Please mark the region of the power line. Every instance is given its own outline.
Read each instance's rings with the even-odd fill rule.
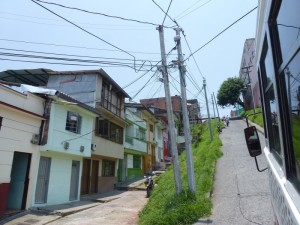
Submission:
[[[111,49],[105,49],[93,48],[82,46],[67,45],[59,44],[50,43],[38,42],[25,41],[21,40],[16,40],[0,38],[0,41],[14,42],[19,43],[31,44],[42,45],[50,46],[63,47],[72,48],[85,49],[89,50],[106,51],[119,51],[121,50]],[[137,54],[149,54],[160,55],[160,53],[141,52],[140,52],[130,51],[129,52]]]
[[[92,63],[109,65],[120,66],[124,66],[135,69],[134,68],[131,63],[125,63],[109,61],[88,60],[83,59],[69,58],[54,57],[35,55],[24,54],[10,53],[4,52],[0,52],[0,55],[14,57],[32,58],[41,59],[55,60],[62,61],[68,61],[86,63]],[[145,65],[143,64],[136,64],[135,66],[137,65],[142,67]]]
[[[66,63],[50,62],[40,61],[24,60],[20,60],[10,59],[0,58],[0,60],[5,61],[21,62],[25,62],[44,64],[51,64],[60,65],[75,66],[73,65],[78,66],[83,66],[88,67],[86,66],[90,67],[95,66],[95,65],[88,64],[84,64],[70,63]],[[101,66],[104,67],[117,67],[115,66]]]
[[[43,22],[39,22],[28,20],[12,18],[0,17],[0,19],[11,20],[15,21],[19,21],[27,23],[31,23],[38,24],[54,26],[63,27],[71,27],[70,25],[60,24],[47,23]],[[151,30],[153,29],[139,28],[134,28],[128,29],[130,28],[126,28],[120,29],[122,28],[116,29],[118,28],[105,27],[107,28],[101,27],[103,28],[97,27],[88,26],[84,26],[82,27],[93,29],[110,30]],[[80,24],[84,24],[86,23],[78,22]],[[109,25],[104,25],[107,26],[111,26]],[[95,23],[94,26],[96,25]],[[91,23],[90,25],[92,25]]]
[[[152,78],[156,75],[157,71],[148,79],[149,80],[145,83],[146,84],[142,86],[142,88],[131,98],[133,99],[146,87]]]
[[[76,23],[89,25],[96,26],[108,26],[121,27],[125,27],[140,28],[147,27],[145,26],[137,26],[131,25],[109,24],[89,23],[91,22],[74,21],[76,22]],[[21,17],[37,19],[41,20],[45,20],[52,21],[61,22],[61,20],[48,18],[43,17],[39,17],[31,16],[20,14],[6,12],[0,11],[0,14],[4,14],[16,16]],[[11,18],[1,17],[4,18],[9,19]],[[150,29],[149,27],[147,30]]]
[[[37,2],[38,1],[40,0],[35,1],[37,0],[30,0],[33,2],[43,8],[55,15],[66,21],[71,24],[75,26],[81,30],[100,40],[109,45],[129,55],[133,57],[135,61],[135,56],[124,50],[112,44],[96,35],[88,31],[76,24],[67,19],[62,16],[61,16],[44,6]],[[134,67],[135,69],[135,64]]]
[[[184,37],[186,43],[190,52],[190,53],[192,56],[198,70],[203,79],[205,79],[205,78],[202,73],[195,59],[194,55],[193,55],[189,44],[186,38],[186,36],[183,30],[182,29],[182,33]]]
[[[133,59],[118,58],[102,57],[89,56],[83,55],[65,54],[49,52],[35,51],[25,50],[21,49],[3,48],[0,47],[0,49],[5,50],[11,51],[24,52],[34,53],[43,54],[51,55],[66,56],[79,57],[84,58],[101,59],[107,59],[120,60],[129,61],[133,61]],[[144,62],[146,60],[135,60],[138,61]],[[157,61],[149,61],[150,63],[153,62],[157,63]]]
[[[176,19],[179,20],[188,15],[202,7],[207,4],[211,1],[213,0],[208,0],[208,1],[198,7],[193,10],[178,18]]]
[[[122,17],[109,15],[107,14],[96,12],[94,12],[78,8],[74,7],[71,7],[59,4],[56,3],[43,1],[39,0],[34,0],[43,3],[57,6],[65,8],[79,11],[91,14],[104,16],[106,17],[118,19],[127,21],[141,23],[141,24],[145,24],[150,25],[157,26],[159,25],[151,22],[142,21],[134,19],[130,19]],[[166,28],[168,28],[167,26]]]
[[[159,64],[157,63],[159,63],[163,60],[159,60],[161,61],[158,61],[155,65],[150,68],[150,70],[145,73],[133,81],[123,87],[123,89],[124,89],[131,85],[143,77],[149,72],[150,72],[151,69],[151,72],[153,68]],[[173,50],[175,50],[176,46],[172,48],[168,53],[166,57],[168,57]]]
[[[173,0],[171,0],[168,7],[167,12],[166,11],[162,24],[162,27],[164,23],[169,10]]]
[[[197,1],[190,6],[186,9],[180,13],[176,16],[175,17],[175,18],[180,16],[187,11],[197,4],[197,3],[202,1],[203,0],[199,0]]]
[[[163,10],[161,6],[157,4],[154,0],[152,0],[153,3],[160,8],[160,10],[166,15],[164,16],[168,16],[171,21],[172,21],[178,26],[177,22],[168,15],[168,13]]]
[[[256,9],[257,9],[257,6],[255,7],[244,15],[237,20],[235,21],[230,25],[224,29],[211,39],[195,51],[188,56],[184,61],[188,60],[189,58],[199,51],[210,43],[219,36],[231,27],[241,20],[252,12]]]

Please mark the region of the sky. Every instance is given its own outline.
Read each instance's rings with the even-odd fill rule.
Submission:
[[[184,32],[185,38],[181,32],[182,51],[185,59],[185,64],[187,71],[187,99],[199,99],[202,117],[207,117],[207,110],[203,88],[203,79],[206,79],[210,113],[213,117],[212,94],[216,96],[221,85],[227,78],[238,76],[240,67],[244,43],[246,39],[255,37],[257,9],[253,11],[208,44],[204,45],[227,27],[257,6],[258,0],[192,0],[188,1],[172,0],[137,0],[123,1],[112,0],[108,1],[98,0],[75,1],[67,0],[49,0],[48,4],[45,2],[29,0],[0,0],[0,71],[15,69],[31,69],[44,68],[59,71],[86,70],[103,69],[132,97],[132,101],[137,102],[141,99],[165,97],[164,87],[161,81],[162,75],[157,68],[161,61],[159,34],[157,30],[158,25],[164,24],[164,37],[166,53],[169,53],[167,58],[171,95],[180,95],[179,73],[178,69],[172,62],[178,58],[177,50],[170,51],[175,47],[175,40],[174,19]],[[231,107],[223,109],[219,108],[220,116],[229,115]],[[89,13],[61,6],[85,10],[94,13]],[[55,5],[50,3],[56,3],[63,6]],[[69,20],[72,24],[61,18]]]

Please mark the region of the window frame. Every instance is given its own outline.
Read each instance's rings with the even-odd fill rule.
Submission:
[[[115,177],[115,173],[116,169],[115,167],[116,163],[115,161],[103,159],[102,162],[102,168],[101,175],[104,177]],[[111,168],[108,168],[109,167]]]
[[[300,38],[294,43],[293,47],[289,49],[288,53],[282,54],[282,48],[280,44],[280,40],[279,33],[277,25],[277,20],[283,1],[281,0],[274,0],[272,6],[268,22],[268,26],[273,59],[273,61],[275,72],[275,78],[277,81],[277,86],[278,104],[280,115],[280,122],[281,134],[282,140],[283,152],[282,152],[284,163],[284,170],[286,178],[291,182],[300,194],[300,180],[297,176],[296,168],[295,155],[293,144],[292,128],[291,123],[290,107],[288,99],[288,95],[289,95],[286,84],[286,79],[285,70],[295,58],[297,54],[300,54]]]
[[[106,119],[105,119],[98,117],[97,116],[95,130],[95,135],[107,139],[111,141],[119,144],[123,144],[124,140],[123,135],[124,137],[124,128]],[[113,130],[112,130],[114,127],[118,129],[119,129],[119,131],[115,133],[116,137],[111,137],[113,136],[112,134]],[[101,123],[104,123],[108,126],[106,127],[101,126]]]
[[[80,134],[81,133],[82,121],[82,117],[79,113],[70,111],[67,111],[66,122],[65,126],[65,130],[76,134]],[[74,117],[78,118],[76,120],[78,122],[74,123],[76,122],[72,122],[74,121],[76,121],[71,118]]]

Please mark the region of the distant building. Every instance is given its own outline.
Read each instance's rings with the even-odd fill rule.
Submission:
[[[243,50],[240,69],[239,74],[239,76],[242,80],[244,84],[243,94],[244,102],[244,106],[246,110],[252,109],[254,107],[256,108],[261,106],[260,95],[258,78],[257,69],[255,66],[255,39],[253,38],[249,38],[251,39],[246,39]]]

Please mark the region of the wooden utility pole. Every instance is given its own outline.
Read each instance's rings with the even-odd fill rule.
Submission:
[[[191,143],[191,134],[190,130],[188,112],[187,107],[186,86],[186,73],[185,75],[186,70],[185,66],[183,64],[183,60],[181,44],[180,37],[181,28],[177,27],[176,29],[175,27],[176,35],[174,39],[176,43],[176,47],[178,52],[178,64],[180,77],[181,95],[181,100],[183,117],[184,131],[185,136],[186,158],[188,180],[189,190],[193,193],[197,192],[196,191],[194,169],[193,157]]]
[[[161,51],[162,65],[161,70],[163,77],[164,86],[166,103],[167,111],[168,124],[168,128],[170,136],[170,140],[169,141],[171,144],[172,159],[174,175],[175,185],[177,195],[178,194],[182,192],[182,185],[180,173],[180,167],[179,163],[177,145],[176,141],[175,128],[175,124],[174,120],[172,104],[170,92],[169,81],[167,69],[166,58],[165,50],[164,37],[163,26],[161,25],[156,29],[159,31],[160,45]]]

